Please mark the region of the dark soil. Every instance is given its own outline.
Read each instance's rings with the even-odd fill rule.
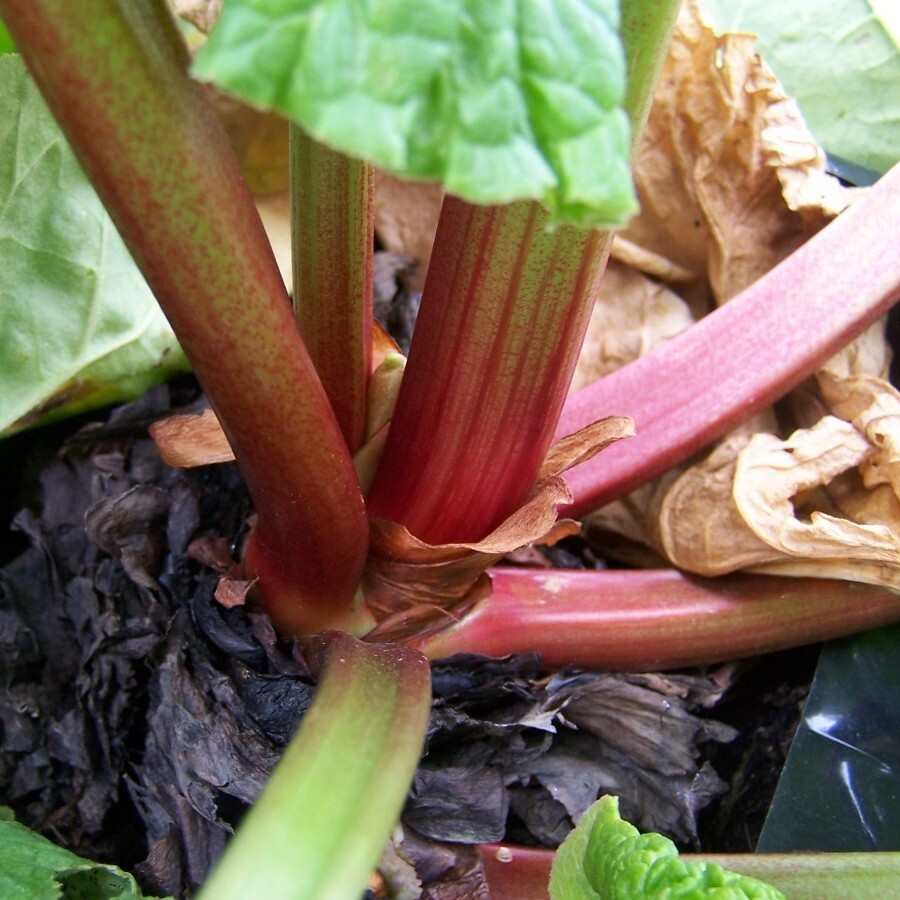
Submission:
[[[211,597],[217,574],[196,559],[233,550],[243,535],[250,506],[235,466],[183,472],[166,469],[145,433],[148,422],[196,398],[196,387],[187,379],[113,413],[104,424],[69,423],[0,444],[8,488],[3,495],[3,519],[14,523],[0,545],[0,747],[0,796],[23,822],[84,855],[136,870],[147,889],[185,897],[202,881],[233,827],[256,796],[309,703],[314,689],[297,648],[279,641],[264,614],[251,608],[222,609]],[[483,890],[475,864],[428,842],[462,844],[503,839],[554,847],[597,794],[611,789],[622,796],[623,813],[642,828],[663,831],[691,850],[753,850],[815,665],[816,649],[666,677],[577,672],[545,673],[534,655],[499,661],[468,656],[434,666],[435,701],[426,754],[403,818],[420,872],[435,872],[431,896],[441,896],[440,880],[469,877],[468,896]],[[590,549],[572,540],[552,551],[553,565],[598,565]]]

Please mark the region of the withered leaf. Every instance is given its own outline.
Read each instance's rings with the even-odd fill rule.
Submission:
[[[622,233],[624,239],[669,262],[679,271],[692,272],[702,300],[705,284],[716,302],[724,302],[778,263],[848,204],[850,197],[824,170],[825,156],[810,135],[799,112],[755,50],[752,35],[717,35],[703,20],[698,0],[689,0],[682,7],[646,129],[636,155],[635,174],[642,210]]]
[[[233,461],[234,454],[215,414],[210,408],[198,415],[175,415],[153,423],[150,427],[150,432],[164,461],[172,467],[191,467]]]
[[[637,269],[613,259],[609,263],[600,285],[570,390],[574,391],[617,369],[647,352],[659,343],[676,335],[691,325],[694,320],[687,305],[676,293]]]

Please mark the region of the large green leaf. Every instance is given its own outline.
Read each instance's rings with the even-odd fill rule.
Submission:
[[[628,167],[629,127],[623,105],[626,83],[624,56],[618,33],[618,4],[611,0],[430,0],[228,0],[209,41],[196,60],[194,72],[255,105],[287,114],[317,139],[404,177],[442,180],[448,191],[473,202],[497,204],[525,198],[542,201],[560,219],[589,225],[619,226],[636,209]]]
[[[789,93],[796,99],[817,141],[833,155],[884,174],[900,157],[900,8],[899,0],[838,0],[825,4],[816,0],[704,0],[718,31],[739,31],[757,33],[759,49]]]
[[[142,900],[154,900],[143,895],[133,876],[114,866],[91,862],[83,859],[12,820],[5,808],[0,807],[0,895],[6,900],[54,900],[65,897],[74,900]]]
[[[0,58],[0,435],[102,404],[132,398],[185,366],[186,362],[156,302],[18,57],[4,56]]]

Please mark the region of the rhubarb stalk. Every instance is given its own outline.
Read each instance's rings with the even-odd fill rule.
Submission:
[[[862,198],[762,278],[689,329],[635,361],[574,394],[566,403],[556,436],[561,437],[604,415],[626,412],[634,419],[637,437],[611,448],[566,474],[575,498],[571,511],[577,515],[604,505],[683,461],[792,389],[884,312],[900,297],[900,258],[895,237],[900,233],[900,165],[894,167]]]
[[[293,301],[301,332],[352,454],[362,446],[366,430],[366,388],[371,365],[371,338],[373,274],[374,190],[372,166],[317,142],[296,125],[291,125]]]
[[[833,580],[737,574],[710,579],[689,576],[672,569],[592,572],[563,570],[532,571],[510,568],[489,569],[493,592],[460,620],[439,633],[412,643],[432,659],[468,651],[498,658],[511,653],[538,651],[549,669],[567,665],[628,671],[656,671],[735,659],[826,640],[896,621],[900,616],[900,595],[884,587]]]
[[[316,698],[262,793],[205,884],[199,897],[220,900],[259,898],[270,900],[341,900],[362,895],[368,875],[372,872],[398,819],[420,757],[431,704],[430,669],[421,654],[396,646],[364,644],[345,634],[330,632],[312,640],[309,651],[314,667],[321,670]]]
[[[269,610],[279,626],[311,631],[344,619],[354,595],[367,548],[367,530],[363,504],[346,445],[298,331],[271,249],[234,157],[202,89],[186,76],[187,53],[163,0],[0,0],[0,12],[50,107],[168,317],[225,430],[249,486],[259,519],[247,553],[248,564],[258,572]]]
[[[857,900],[880,900],[894,895],[900,882],[900,854],[896,853],[852,853],[731,854],[680,854],[684,862],[713,862],[726,869],[757,878],[779,889],[792,900],[841,900],[850,896]],[[505,844],[483,844],[479,849],[492,900],[549,900],[548,884],[555,851]]]
[[[444,201],[410,354],[382,461],[367,501],[373,514],[402,524],[419,539],[434,544],[481,539],[523,502],[546,455],[570,380],[609,249],[610,234],[565,226],[550,232],[547,214],[533,201],[503,206],[476,206],[450,196]]]

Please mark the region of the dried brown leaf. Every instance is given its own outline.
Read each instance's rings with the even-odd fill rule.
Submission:
[[[704,461],[681,474],[664,494],[657,517],[650,517],[651,540],[671,563],[685,570],[710,577],[768,561],[772,558],[772,548],[756,536],[743,520],[733,499],[733,485],[737,454],[749,441],[748,435],[740,434],[728,438]]]
[[[234,455],[216,416],[210,408],[199,415],[175,415],[152,424],[149,430],[162,458],[169,466],[186,468],[217,463],[234,461]]]
[[[247,601],[247,596],[257,583],[255,579],[248,580],[232,578],[224,575],[217,583],[214,593],[216,601],[224,607],[229,609],[239,606],[243,606]]]
[[[609,416],[595,422],[562,439],[550,447],[538,476],[538,482],[560,475],[569,469],[588,460],[616,441],[635,435],[633,419],[625,416]]]
[[[744,568],[788,574],[843,578],[900,588],[900,508],[892,488],[886,488],[885,476],[880,474],[873,479],[883,488],[879,493],[868,492],[861,473],[871,469],[886,431],[896,431],[900,424],[896,411],[886,416],[876,402],[870,420],[875,443],[850,422],[829,414],[811,428],[798,430],[785,441],[768,432],[726,441],[703,463],[683,474],[666,495],[658,522],[658,539],[667,556],[678,566],[699,574],[713,575]],[[888,465],[896,459],[892,446],[886,453]]]
[[[829,371],[821,371],[816,377],[823,395],[833,413],[851,423],[864,434],[871,447],[871,453],[859,468],[865,488],[874,488],[884,485],[889,486],[895,498],[900,498],[900,392],[882,379],[867,375],[839,378]]]
[[[287,191],[255,196],[254,201],[270,243],[283,281],[288,291],[292,291],[292,255],[290,197]]]
[[[635,174],[642,210],[621,235],[680,272],[689,271],[700,286],[708,285],[715,302],[724,302],[767,271],[820,228],[849,202],[849,195],[824,170],[824,156],[811,137],[794,102],[788,98],[766,65],[755,53],[752,35],[718,35],[703,22],[698,1],[688,0],[682,8],[646,130],[636,157]]]
[[[601,284],[599,294],[594,306],[570,390],[574,391],[617,369],[647,352],[659,343],[679,333],[691,325],[694,320],[686,304],[677,294],[633,268],[611,259]]]
[[[208,34],[212,29],[221,11],[223,0],[172,0],[175,10],[179,16],[192,24],[204,34]]]

